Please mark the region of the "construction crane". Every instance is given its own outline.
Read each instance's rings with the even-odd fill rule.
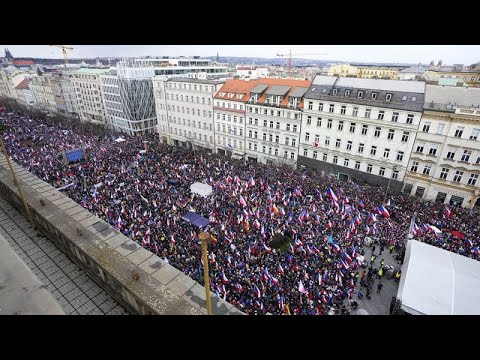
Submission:
[[[295,57],[302,56],[321,55],[328,55],[325,53],[300,53],[292,54],[291,49],[290,49],[288,54],[276,54],[277,57],[288,57],[288,72],[291,73],[292,63],[292,56],[297,56]]]
[[[49,45],[52,47],[57,47],[62,49],[63,54],[65,62],[65,67],[67,67],[68,59],[67,55],[67,51],[65,50],[73,50],[73,47],[69,47],[64,45]]]

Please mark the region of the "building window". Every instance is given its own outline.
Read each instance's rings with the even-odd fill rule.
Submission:
[[[317,159],[317,151],[313,151],[313,159]]]
[[[349,166],[349,159],[344,159],[344,166],[347,167]]]
[[[280,122],[276,122],[276,129],[280,129]]]
[[[413,120],[414,116],[413,114],[409,114],[407,115],[406,124],[413,124]]]
[[[286,124],[286,131],[290,131],[290,124]]]
[[[311,110],[313,109],[313,103],[314,102],[310,101],[308,103],[308,109]]]
[[[321,127],[321,121],[322,119],[321,118],[317,118],[317,127]]]
[[[334,104],[330,104],[329,107],[329,112],[332,113],[334,112]]]
[[[359,153],[363,153],[364,149],[364,145],[365,144],[361,143],[359,145],[358,151]]]
[[[307,116],[307,125],[311,125],[311,119],[312,117],[311,116]]]
[[[409,138],[409,132],[403,132],[402,138],[402,142],[407,142]]]
[[[290,157],[293,161],[295,158],[295,153],[293,152],[291,152],[291,157]]]
[[[274,122],[272,121],[270,121],[269,126],[271,128],[275,127],[274,126]]]
[[[333,122],[332,119],[328,119],[327,124],[327,129],[331,129],[332,127]]]
[[[393,140],[395,131],[396,130],[390,129],[389,130],[387,137],[388,140]]]
[[[377,146],[372,146],[371,149],[370,155],[375,156],[376,154]]]
[[[249,150],[252,150],[252,143],[249,142],[248,145],[249,143]]]
[[[279,135],[276,135],[275,138],[275,142],[278,143],[279,143]]]
[[[437,127],[436,134],[441,135],[442,135],[444,130],[445,124],[441,123],[437,125]]]
[[[431,144],[430,147],[429,151],[429,155],[431,155],[435,156],[437,151],[437,144]]]
[[[358,170],[360,169],[360,164],[362,164],[358,161],[356,161],[355,164],[355,169]]]
[[[378,115],[378,119],[381,120],[383,120],[384,119],[385,111],[379,111]]]
[[[309,141],[310,135],[310,133],[306,133],[305,136],[305,141]]]
[[[472,132],[470,138],[472,140],[477,140],[480,132],[480,129],[476,128],[475,128],[471,130],[473,131]]]
[[[425,164],[427,165],[424,165],[423,174],[425,175],[429,175],[432,167],[433,166],[429,164]]]
[[[257,139],[258,137],[258,133],[256,130],[254,133],[254,138]]]
[[[265,153],[266,153],[266,147],[264,144],[262,147],[262,152]]]
[[[290,145],[289,142],[290,139],[287,137],[285,139],[285,145],[289,146]]]
[[[395,180],[398,179],[399,173],[399,171],[397,170],[393,170],[391,178]]]
[[[319,103],[318,111],[319,109],[319,111],[323,111],[323,103]]]
[[[333,95],[337,95],[338,91],[337,89],[333,89]]]
[[[464,127],[458,126],[455,132],[454,137],[461,138],[464,130]]]
[[[288,151],[284,151],[284,159],[287,159],[288,157]]]
[[[267,139],[267,134],[265,133],[263,133],[263,140],[266,141]]]
[[[351,151],[352,147],[352,141],[348,141],[347,144],[347,150]]]
[[[386,101],[389,102],[390,102],[392,98],[392,94],[388,93],[386,95]]]
[[[462,177],[464,173],[463,171],[458,171],[458,169],[455,173],[453,180],[453,182],[461,182]]]
[[[416,152],[421,153],[423,153],[424,148],[424,144],[423,142],[419,142],[417,145]]]
[[[254,125],[257,126],[258,126],[258,120],[256,117],[254,120]]]
[[[356,124],[355,123],[351,123],[350,126],[350,133],[354,133],[355,132],[355,128]]]
[[[347,97],[350,95],[350,90],[345,90],[344,96]]]
[[[453,151],[449,151],[447,154],[447,159],[449,159],[453,160],[455,155],[455,152]]]
[[[398,122],[399,113],[398,112],[394,112],[392,116],[392,117],[391,121],[394,122]]]
[[[379,171],[379,175],[382,176],[386,175],[385,174],[385,169],[384,167],[380,167]]]
[[[397,161],[401,161],[403,160],[404,152],[402,151],[398,151],[396,159]]]
[[[254,147],[254,151],[257,151],[257,145],[255,142]]]
[[[296,145],[296,139],[294,138],[292,138],[292,142],[291,146],[295,147]]]
[[[328,156],[328,154],[324,153],[323,154],[323,161],[326,162],[327,162]]]
[[[422,198],[425,190],[425,188],[423,187],[418,186],[416,190],[415,196],[421,198]]]
[[[461,161],[468,162],[470,157],[472,153],[472,151],[470,150],[464,150],[464,152],[461,158]]]
[[[416,172],[418,168],[419,162],[413,161],[412,164],[411,169],[409,169],[413,172]]]
[[[367,164],[366,172],[367,171],[369,173],[373,172],[372,171],[373,166],[371,164]]]
[[[428,134],[431,124],[430,122],[425,122],[422,130],[423,132],[427,132]]]
[[[377,96],[377,93],[376,92],[372,92],[371,94],[371,98],[372,100],[376,100]]]
[[[266,127],[267,127],[267,120],[264,120],[263,122],[263,126]]]
[[[371,113],[371,109],[366,109],[365,112],[365,118],[370,118]]]
[[[458,205],[462,205],[463,203],[464,198],[458,196],[452,195],[449,202],[451,206],[452,205],[454,206]]]
[[[330,138],[328,137],[326,137],[325,140],[325,145],[328,146],[329,146],[330,142]]]
[[[338,162],[338,158],[339,157],[335,156],[333,158],[333,164],[337,164]]]
[[[440,179],[446,180],[447,176],[448,176],[449,170],[448,168],[442,168],[440,175]]]
[[[346,106],[342,105],[344,106],[341,106],[341,114],[345,114],[346,112]]]
[[[338,128],[339,131],[342,131],[343,129],[344,121],[339,121]]]
[[[303,156],[306,157],[308,156],[308,150],[306,149],[304,149]]]
[[[297,125],[293,125],[293,132],[297,132]]]
[[[363,91],[358,91],[357,96],[357,97],[361,99],[362,97],[363,99]]]
[[[375,129],[374,136],[375,137],[379,138],[380,137],[381,129],[380,127],[376,127]]]
[[[352,116],[353,116],[357,117],[358,115],[358,107],[353,107]]]
[[[478,179],[479,175],[475,174],[471,174],[469,179],[468,180],[468,185],[473,185],[471,186],[475,185]]]
[[[367,125],[363,125],[362,128],[362,133],[360,134],[364,135],[367,135],[368,127]]]
[[[341,139],[336,139],[336,143],[335,146],[336,148],[340,148],[341,144]]]
[[[385,148],[383,156],[385,158],[389,158],[390,149]]]

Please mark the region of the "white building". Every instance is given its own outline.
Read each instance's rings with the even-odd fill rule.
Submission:
[[[28,105],[31,106],[35,104],[33,93],[30,89],[29,86],[30,81],[27,77],[21,83],[17,85],[16,89],[18,101],[24,105]]]
[[[77,110],[75,94],[73,88],[70,77],[70,73],[62,69],[53,71],[50,80],[51,85],[55,98],[57,109],[60,113],[67,114],[76,114]]]
[[[225,81],[175,78],[170,80],[165,80],[165,76],[158,76],[153,78],[157,119],[158,123],[157,128],[161,140],[172,145],[181,146],[187,146],[193,149],[206,149],[214,152],[215,131],[214,126],[213,103],[213,97]]]
[[[298,149],[302,124],[302,118],[303,96],[312,82],[299,80],[267,78],[255,81],[257,85],[249,92],[250,97],[246,105],[246,126],[245,135],[246,139],[245,150],[248,160],[271,164],[282,163],[293,166],[295,165],[298,157]]]
[[[18,99],[17,95],[16,88],[28,75],[28,74],[11,65],[6,67],[0,68],[0,97],[3,96],[14,99]]]
[[[237,66],[236,69],[236,75],[241,79],[252,79],[266,78],[268,75],[268,68],[266,67],[250,66]]]
[[[480,88],[470,88],[427,85],[426,90],[424,112],[408,166],[408,171],[405,181],[404,192],[424,199],[470,207],[479,204],[480,189],[478,180],[480,173]]]
[[[90,122],[98,124],[106,124],[106,120],[101,88],[101,81],[100,76],[105,74],[110,70],[106,69],[82,68],[81,69],[71,72],[70,79],[74,91],[77,107],[79,117],[82,122]]]
[[[43,110],[53,112],[57,111],[54,93],[50,83],[51,73],[45,73],[37,72],[32,78],[29,87],[31,90],[35,99],[35,106]]]
[[[423,107],[425,87],[424,82],[375,79],[341,78],[318,75],[304,97],[304,110],[298,164],[316,168],[343,178],[353,177],[377,185],[386,185],[392,182],[391,186],[400,189],[407,167],[416,132],[420,123]]]
[[[215,141],[216,151],[226,156],[238,159],[242,158],[245,154],[245,131],[246,103],[250,97],[250,91],[258,84],[258,80],[247,81],[235,79],[228,79],[214,97]]]

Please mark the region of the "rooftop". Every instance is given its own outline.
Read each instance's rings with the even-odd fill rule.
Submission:
[[[26,78],[22,80],[15,88],[15,89],[20,90],[28,89],[29,80]]]
[[[71,74],[99,74],[99,75],[103,74],[107,74],[110,70],[110,69],[89,68],[81,68],[77,70],[71,72]]]
[[[207,84],[216,85],[224,83],[226,81],[220,80],[206,80],[190,78],[175,78],[167,80],[169,82],[175,82],[194,83]]]
[[[432,109],[455,112],[455,110],[452,105],[456,107],[480,108],[480,88],[466,87],[440,86],[438,85],[426,85],[425,105],[425,109]],[[434,106],[431,106],[433,102]]]

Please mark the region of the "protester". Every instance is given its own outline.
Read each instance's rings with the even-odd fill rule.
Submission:
[[[4,112],[0,117],[0,122],[10,128],[4,135],[5,144],[12,159],[43,180],[58,188],[80,205],[99,216],[127,236],[203,285],[203,273],[197,229],[181,219],[186,212],[195,211],[210,220],[207,230],[215,237],[209,248],[211,290],[248,314],[326,314],[334,307],[342,309],[355,294],[360,298],[358,279],[360,267],[355,255],[361,252],[366,236],[380,240],[380,255],[386,243],[402,254],[412,216],[416,213],[415,227],[411,231],[415,239],[479,260],[479,211],[452,207],[446,212],[443,204],[427,203],[400,193],[392,193],[387,204],[383,204],[384,188],[360,187],[352,181],[343,182],[328,176],[321,176],[315,171],[296,172],[286,167],[274,167],[256,163],[229,160],[219,155],[202,152],[195,152],[162,144],[154,133],[139,138],[123,134],[124,142],[113,141],[120,135],[106,131],[100,134],[82,127],[42,121],[24,115]],[[189,186],[196,181],[212,185],[214,190],[211,196],[201,197],[190,193]],[[270,242],[277,233],[292,238],[287,251],[272,249]],[[72,163],[66,162],[64,152],[82,148],[84,158]],[[169,185],[167,179],[180,180],[179,186]],[[366,297],[371,298],[371,285],[368,285]],[[368,273],[368,282],[372,282],[372,267]],[[145,152],[143,140],[149,141]],[[360,283],[365,284],[365,270]],[[455,237],[450,230],[459,231]],[[382,291],[380,282],[376,292]],[[440,234],[432,226],[442,230]]]

